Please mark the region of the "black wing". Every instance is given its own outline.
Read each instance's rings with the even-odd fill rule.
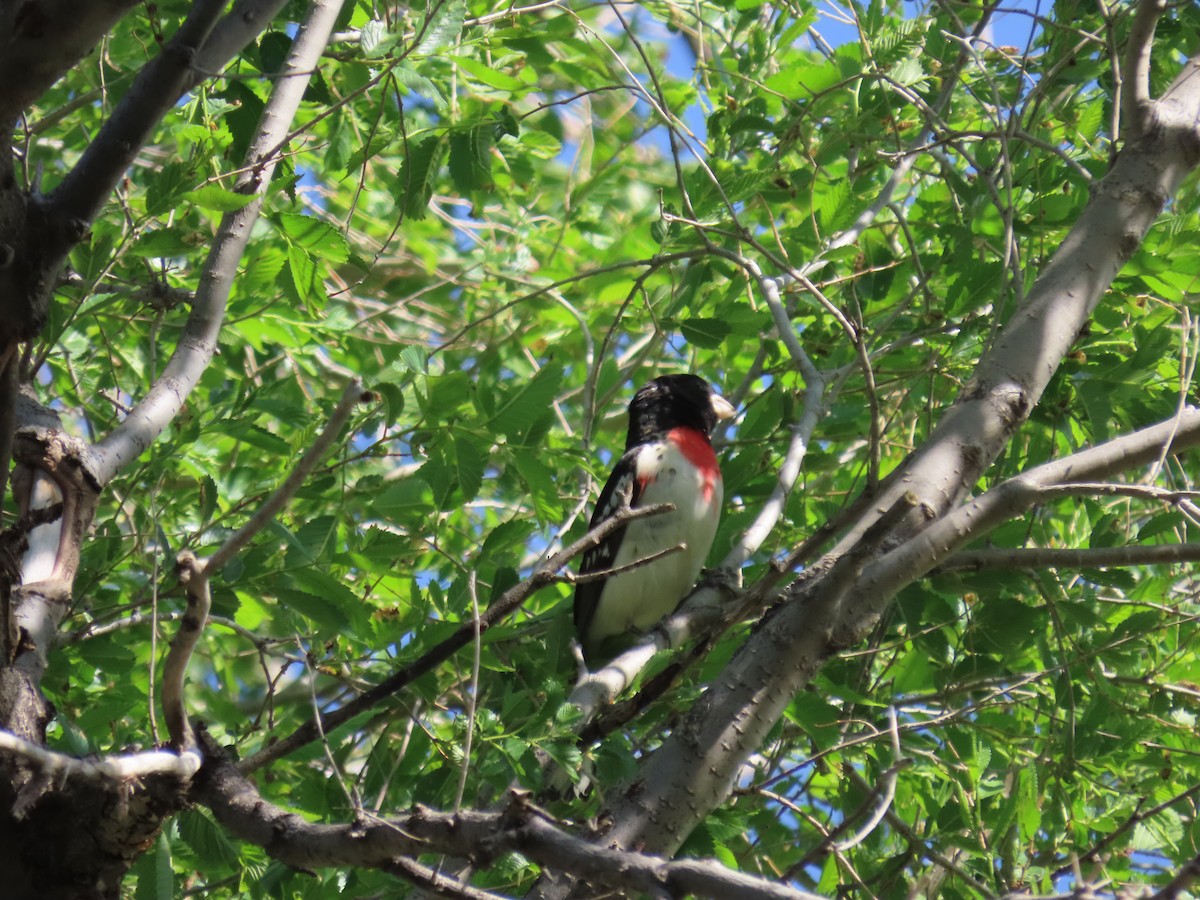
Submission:
[[[624,454],[618,462],[601,492],[589,524],[590,532],[624,506],[637,507],[640,501],[641,486],[636,476],[636,460],[643,447],[635,447]],[[577,634],[581,642],[585,640],[586,634],[596,610],[607,579],[597,579],[576,586],[574,601],[574,620]],[[611,532],[596,546],[584,553],[580,567],[580,575],[612,568],[626,529],[622,527]]]

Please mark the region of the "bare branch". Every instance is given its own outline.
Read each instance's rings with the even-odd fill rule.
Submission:
[[[1127,141],[1139,138],[1144,132],[1151,107],[1150,72],[1154,33],[1158,20],[1166,8],[1166,0],[1139,0],[1131,24],[1125,58],[1125,71],[1122,81],[1120,103],[1127,133],[1125,137]]]
[[[360,820],[346,825],[313,824],[266,801],[223,755],[210,737],[201,733],[206,765],[195,782],[195,798],[211,809],[219,822],[237,837],[262,847],[279,860],[300,869],[350,865],[386,868],[396,858],[436,852],[469,857],[485,864],[504,853],[518,851],[552,871],[567,872],[602,888],[670,896],[688,895],[735,900],[821,900],[815,895],[785,885],[731,871],[712,860],[670,861],[646,854],[618,851],[566,833],[516,791],[510,794],[505,809],[495,812],[464,810],[452,814],[418,807],[405,816],[387,821]]]
[[[201,0],[193,4],[187,18],[157,56],[141,69],[129,90],[122,98],[76,164],[46,199],[47,212],[62,220],[72,220],[85,225],[93,219],[165,113],[176,103],[188,82],[191,63],[208,36],[225,6],[224,0]]]
[[[634,570],[676,553],[681,552],[687,548],[686,543],[680,543],[616,567],[580,574],[565,572],[558,576],[557,580],[572,585],[584,584],[605,579]]]
[[[187,596],[187,608],[177,633],[170,646],[163,673],[162,702],[169,735],[173,744],[182,750],[193,750],[198,745],[187,714],[184,691],[187,666],[206,624],[211,604],[208,573],[205,563],[199,560],[189,551],[182,551],[177,558],[176,569]]]
[[[199,769],[202,761],[198,752],[189,750],[178,754],[168,751],[153,751],[104,758],[96,761],[82,760],[50,750],[0,729],[0,750],[22,757],[46,773],[59,778],[79,778],[96,781],[117,782],[157,775],[166,775],[188,781]]]
[[[1178,564],[1200,562],[1200,543],[1182,543],[1144,546],[1072,549],[1040,548],[992,548],[957,552],[937,568],[938,572],[969,570],[980,571],[1000,569],[1009,570],[1044,568],[1070,569],[1075,570],[1092,568],[1123,567]]]
[[[278,159],[271,154],[287,133],[311,77],[318,64],[342,5],[334,0],[316,0],[294,38],[284,75],[274,86],[246,155],[244,172],[235,189],[256,198],[241,209],[225,215],[202,273],[191,314],[172,356],[156,382],[122,422],[92,450],[97,477],[103,485],[145,451],[175,417],[213,358],[230,289]]]
[[[82,4],[68,0],[37,0],[23,3],[6,3],[0,6],[0,82],[5,87],[0,97],[0,117],[5,141],[18,115],[47,90],[67,71],[88,54],[128,9],[136,5],[132,0],[104,0]]]

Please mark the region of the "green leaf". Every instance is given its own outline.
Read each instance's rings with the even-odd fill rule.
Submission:
[[[549,410],[559,391],[564,374],[562,365],[556,361],[550,361],[524,384],[517,384],[505,392],[491,421],[491,425],[502,434],[512,437],[528,430]]]
[[[206,865],[232,869],[238,864],[240,856],[237,849],[224,832],[206,813],[197,807],[183,809],[178,816],[179,837],[196,853],[199,860]]]
[[[427,0],[426,18],[418,30],[419,42],[413,53],[417,56],[429,56],[455,41],[462,31],[468,12],[466,0]]]
[[[486,123],[452,133],[449,142],[449,172],[457,190],[464,195],[469,195],[479,190],[490,190],[494,188],[494,182],[491,175],[493,138],[495,131],[494,123]]]
[[[765,80],[765,86],[770,90],[775,91],[792,100],[808,100],[838,84],[844,79],[840,69],[834,62],[814,61],[807,63],[798,63],[788,66]]]
[[[174,897],[174,875],[172,866],[170,845],[165,833],[160,833],[154,851],[154,885],[155,897],[161,900],[169,900]]]
[[[313,622],[326,632],[339,633],[347,629],[349,621],[342,608],[327,597],[305,591],[280,587],[275,588],[273,592],[278,602],[283,606],[298,613]]]
[[[428,483],[420,478],[408,477],[400,479],[386,488],[380,493],[372,495],[372,506],[377,515],[392,515],[402,519],[413,511],[428,511],[433,507],[432,496]]]
[[[731,331],[730,325],[726,322],[719,319],[700,317],[693,317],[682,322],[680,326],[681,333],[689,343],[702,348],[712,349],[719,348]]]
[[[392,73],[394,78],[414,95],[433,101],[439,111],[445,111],[448,107],[448,102],[442,89],[433,81],[425,76],[402,64],[393,68]]]
[[[407,217],[419,220],[424,219],[433,191],[433,186],[445,152],[445,140],[443,134],[431,134],[410,143],[408,155],[401,166],[398,179],[400,205]]]
[[[194,251],[194,244],[181,230],[174,228],[166,228],[143,233],[128,251],[135,256],[153,258],[158,257],[162,258],[179,257]]]
[[[314,256],[335,263],[343,263],[349,258],[349,248],[345,238],[339,230],[314,216],[289,213],[282,213],[277,218],[278,224],[290,243],[305,250]]]
[[[364,24],[360,29],[359,36],[359,45],[365,58],[373,58],[378,55],[382,55],[382,45],[389,32],[387,25],[383,20],[373,19]]]
[[[183,198],[192,202],[201,208],[222,213],[235,211],[243,208],[255,199],[255,195],[251,193],[241,193],[224,189],[217,185],[209,184],[183,194]]]
[[[462,56],[455,56],[453,61],[477,82],[507,93],[521,91],[527,87],[522,81],[498,69],[483,64],[470,57]]]
[[[316,258],[303,248],[294,244],[288,244],[287,267],[290,278],[289,282],[294,291],[295,298],[302,303],[318,300],[324,301],[324,292],[320,266]]]
[[[487,460],[487,451],[474,440],[464,436],[456,436],[453,441],[457,482],[464,500],[469,501],[476,497],[480,489]]]

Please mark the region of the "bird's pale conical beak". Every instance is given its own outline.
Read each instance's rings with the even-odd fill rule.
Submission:
[[[722,421],[736,416],[736,409],[730,402],[720,395],[714,393],[711,398],[711,407],[718,421]]]

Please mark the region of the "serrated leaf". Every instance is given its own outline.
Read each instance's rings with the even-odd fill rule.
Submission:
[[[558,393],[563,375],[563,366],[556,361],[550,361],[527,383],[510,389],[498,406],[491,422],[496,429],[507,436],[518,435],[532,427],[547,412]]]
[[[492,190],[494,186],[492,175],[492,151],[495,126],[491,122],[456,132],[450,136],[449,159],[449,172],[459,193],[468,196],[478,190]]]
[[[207,473],[200,481],[200,522],[205,523],[210,521],[217,505],[219,493],[216,483]]]
[[[693,317],[682,322],[680,326],[681,332],[688,343],[701,348],[712,349],[719,347],[731,331],[731,326],[723,320],[703,317]]]
[[[155,891],[159,900],[169,900],[174,897],[174,880],[171,856],[170,845],[165,832],[159,834],[158,842],[156,842],[154,867],[155,871]]]
[[[459,489],[465,501],[470,501],[476,497],[482,484],[483,476],[487,460],[487,453],[473,440],[457,435],[453,442],[455,454],[455,472]]]
[[[349,623],[339,606],[324,597],[304,591],[287,588],[276,588],[273,592],[279,603],[313,622],[324,630],[337,633],[346,629]]]
[[[1019,794],[1017,814],[1018,826],[1022,840],[1028,842],[1034,840],[1041,823],[1040,801],[1037,771],[1031,768],[1024,768],[1020,770],[1019,783]]]
[[[556,158],[562,151],[562,144],[559,139],[542,131],[526,130],[520,135],[520,147],[536,158],[548,160]]]
[[[401,350],[398,366],[402,364],[410,372],[423,373],[427,371],[428,363],[428,353],[422,346],[410,345]]]
[[[303,304],[324,295],[319,266],[316,259],[301,247],[289,243],[287,251],[287,265],[290,284],[294,291],[295,298]]]
[[[364,56],[372,58],[388,34],[388,29],[386,23],[378,19],[372,19],[363,25],[359,34],[359,44]]]
[[[339,230],[314,216],[291,213],[281,213],[277,219],[278,225],[290,244],[301,247],[313,256],[335,263],[344,263],[349,257],[349,248],[345,238]]]
[[[418,220],[423,219],[427,213],[428,205],[433,194],[433,183],[438,173],[445,150],[445,140],[442,134],[431,134],[410,143],[408,155],[401,166],[398,174],[399,202],[406,217]]]
[[[371,504],[372,509],[377,515],[405,517],[414,509],[425,511],[433,508],[432,493],[428,484],[425,480],[415,477],[408,477],[399,480],[386,488],[383,492],[374,497]]]
[[[214,184],[209,184],[195,190],[184,193],[183,198],[190,201],[200,208],[223,213],[235,211],[243,208],[255,199],[255,195],[241,193],[224,189]]]
[[[129,251],[134,256],[149,258],[172,257],[181,256],[191,252],[194,248],[184,234],[173,228],[155,230],[144,234],[133,244]]]
[[[413,53],[418,56],[428,56],[451,43],[461,34],[467,14],[467,5],[465,0],[432,0],[427,7],[426,18],[418,32],[421,39]]]
[[[895,65],[892,69],[892,77],[900,84],[906,86],[914,86],[925,80],[925,73],[917,57],[908,57]]]
[[[840,68],[833,62],[822,61],[806,64],[798,62],[783,69],[765,80],[765,86],[792,100],[807,100],[839,83],[843,78]]]
[[[474,58],[458,56],[453,58],[456,64],[477,82],[503,92],[508,93],[519,91],[526,89],[527,85],[519,79],[507,73],[493,67],[485,65]]]
[[[432,80],[405,66],[397,66],[392,72],[394,78],[413,94],[432,101],[441,113],[448,108],[448,102],[443,92]]]
[[[347,585],[324,569],[313,567],[291,570],[285,579],[289,587],[308,594],[321,597],[337,610],[342,623],[343,628],[349,627],[352,633],[358,634],[362,632],[366,622],[365,609],[359,595]]]
[[[196,808],[185,809],[178,815],[179,836],[196,854],[202,863],[231,869],[238,864],[240,856],[237,849],[222,830],[205,814]]]
[[[256,425],[243,422],[228,422],[223,427],[225,433],[245,443],[265,451],[274,457],[287,457],[293,455],[290,445],[280,437]]]

